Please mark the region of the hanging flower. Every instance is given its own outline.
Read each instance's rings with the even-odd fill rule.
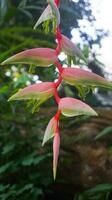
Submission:
[[[57,83],[45,82],[31,85],[20,90],[15,94],[9,98],[9,101],[14,100],[27,100],[31,99],[39,101],[39,106],[45,101],[52,96],[54,96],[55,100],[58,105],[58,110],[56,114],[52,118],[48,124],[45,132],[42,145],[43,145],[52,138],[54,137],[53,142],[53,174],[55,180],[56,176],[58,162],[60,143],[59,127],[59,123],[60,113],[67,117],[73,117],[81,115],[93,116],[97,116],[97,114],[90,106],[83,102],[77,99],[69,97],[60,98],[58,92],[58,88],[62,81],[62,80],[69,84],[74,86],[80,90],[80,93],[83,97],[86,88],[103,87],[103,88],[112,89],[112,84],[103,78],[98,75],[82,69],[72,68],[63,68],[58,60],[58,56],[62,50],[69,56],[73,57],[76,55],[87,63],[86,59],[81,51],[70,39],[65,36],[61,34],[59,24],[60,26],[60,15],[58,7],[59,7],[60,0],[48,0],[48,5],[40,17],[36,24],[34,28],[35,28],[43,22],[47,20],[55,18],[56,22],[56,32],[57,46],[55,50],[50,48],[36,48],[27,50],[19,53],[11,57],[4,61],[1,65],[12,64],[29,64],[37,66],[47,67],[55,64],[59,72],[59,77]]]

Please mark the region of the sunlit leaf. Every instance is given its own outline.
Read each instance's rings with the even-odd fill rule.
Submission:
[[[84,115],[97,116],[97,113],[88,105],[81,101],[77,99],[66,97],[67,98],[62,98],[59,103],[59,110],[61,110],[61,113],[66,116],[69,117],[77,116],[80,115]]]
[[[56,56],[56,51],[50,48],[36,48],[32,49],[26,50],[15,55],[9,58],[3,62],[2,61],[1,65],[12,64],[20,64],[18,63],[25,64],[30,64],[38,66],[42,66],[46,67],[51,65],[55,63],[58,59],[57,54]]]
[[[53,117],[50,121],[45,131],[44,137],[43,140],[42,146],[44,146],[44,145],[47,141],[53,137],[54,137],[54,136],[56,132],[56,129],[58,125],[57,119],[56,121],[55,117]]]

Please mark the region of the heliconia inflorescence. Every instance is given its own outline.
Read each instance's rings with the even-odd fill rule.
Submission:
[[[62,81],[64,81],[69,84],[75,87],[82,92],[87,88],[104,87],[102,88],[112,89],[112,84],[103,78],[98,75],[82,69],[78,68],[73,68],[69,67],[67,68],[63,68],[60,63],[58,57],[58,56],[62,50],[69,56],[73,57],[77,56],[80,60],[81,58],[86,64],[87,61],[80,49],[68,38],[60,33],[60,15],[59,8],[60,0],[47,0],[48,5],[47,6],[43,13],[38,20],[34,28],[34,29],[42,23],[48,20],[55,20],[56,24],[55,30],[57,42],[57,49],[43,48],[37,48],[26,50],[15,55],[5,60],[1,65],[12,64],[19,64],[17,63],[26,64],[30,64],[36,66],[48,67],[54,64],[59,72],[59,78],[57,82],[45,82],[34,84],[19,90],[18,92],[9,98],[9,101],[14,100],[27,100],[31,99],[39,101],[40,105],[48,99],[54,95],[56,101],[58,105],[58,109],[56,114],[52,118],[49,123],[45,131],[45,135],[44,136],[42,146],[49,140],[53,137],[53,175],[55,180],[57,168],[60,145],[59,122],[60,116],[62,114],[67,117],[70,117],[82,115],[97,116],[97,114],[91,107],[80,100],[73,98],[68,97],[60,98],[58,94],[58,88]]]

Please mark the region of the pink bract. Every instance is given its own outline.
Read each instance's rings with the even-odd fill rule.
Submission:
[[[59,103],[59,108],[57,109],[61,110],[61,113],[66,116],[69,117],[77,116],[80,115],[84,115],[97,116],[97,114],[90,106],[79,100],[74,98],[66,97],[64,98],[62,98]]]
[[[90,72],[89,71],[77,68],[64,68],[61,75],[62,75],[63,80],[69,84],[71,85],[78,86],[76,85],[81,85],[85,87],[87,86],[100,87],[108,88],[112,89],[112,83],[108,82],[107,80],[100,76],[94,73]]]
[[[56,179],[56,175],[58,162],[59,153],[60,145],[60,136],[58,132],[56,132],[53,143],[53,171],[54,181]]]
[[[47,67],[53,64],[57,61],[58,61],[58,56],[57,58],[56,51],[54,49],[48,48],[33,48],[35,49],[26,50],[19,53],[9,58],[3,62],[2,61],[1,65],[10,64],[31,64],[31,65]]]
[[[50,139],[53,137],[54,137],[55,134],[57,129],[58,123],[58,122],[55,117],[53,117],[48,124],[47,128],[46,128],[43,140],[42,146]]]
[[[39,99],[43,99],[41,100],[47,99],[53,95],[55,91],[55,87],[54,83],[48,82],[44,82],[40,83],[34,84],[19,90],[18,92],[11,97],[10,96],[9,101],[14,100],[20,100],[33,99],[37,100]]]

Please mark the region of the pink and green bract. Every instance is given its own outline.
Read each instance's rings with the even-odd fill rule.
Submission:
[[[1,64],[1,65],[10,64],[17,64],[21,63],[24,64],[29,64],[37,66],[42,66],[47,67],[53,64],[57,61],[58,61],[58,58],[55,50],[54,49],[46,48],[33,48],[35,49],[26,50],[15,55],[9,58],[2,63]]]
[[[47,100],[54,95],[55,100],[58,105],[57,113],[53,116],[48,125],[45,131],[45,135],[44,136],[42,146],[52,138],[53,138],[53,172],[54,180],[56,177],[60,145],[59,122],[61,114],[67,117],[73,117],[77,116],[82,115],[96,116],[97,114],[90,106],[80,100],[74,98],[68,97],[60,98],[58,92],[59,85],[64,81],[69,84],[74,86],[77,88],[100,87],[110,89],[112,89],[112,84],[103,78],[98,75],[83,69],[77,68],[73,68],[69,67],[67,68],[63,68],[60,63],[58,57],[61,51],[64,51],[67,55],[72,57],[76,56],[81,59],[87,64],[87,61],[80,49],[68,38],[60,33],[60,14],[59,10],[60,0],[47,0],[48,5],[40,17],[36,24],[34,28],[38,27],[42,23],[50,19],[53,20],[55,19],[56,25],[55,29],[56,35],[57,45],[56,49],[44,48],[37,48],[26,50],[15,55],[5,60],[1,65],[18,64],[18,63],[25,64],[30,64],[36,66],[48,67],[52,65],[55,65],[59,72],[59,77],[57,82],[44,82],[36,84],[31,85],[25,88],[20,89],[16,94],[9,98],[9,101],[14,100],[27,100],[32,99],[37,100],[41,104]]]

